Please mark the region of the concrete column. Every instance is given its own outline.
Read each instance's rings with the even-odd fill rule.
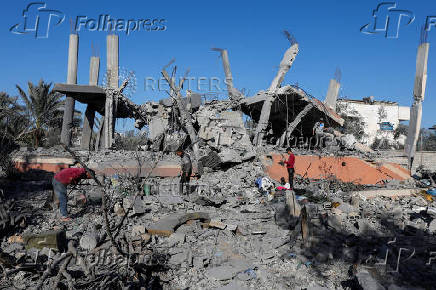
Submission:
[[[260,146],[261,144],[267,128],[270,116],[272,104],[275,98],[274,92],[279,88],[286,74],[290,69],[299,51],[298,43],[295,43],[286,51],[284,55],[280,64],[279,70],[270,85],[267,96],[263,104],[261,113],[257,127],[255,133],[255,137],[253,140],[254,146]]]
[[[108,86],[111,88],[118,88],[118,69],[119,53],[118,55],[119,47],[119,40],[118,35],[113,34],[107,36],[107,76]],[[105,138],[104,139],[105,148],[107,149],[111,147],[113,142],[113,135],[114,133],[116,116],[114,116],[114,105],[113,94],[106,96],[105,111],[104,134]]]
[[[427,76],[427,68],[429,48],[429,43],[422,43],[418,48],[416,60],[416,72],[413,95],[414,93],[414,101],[411,108],[410,113],[410,118],[408,134],[405,146],[405,151],[408,156],[409,164],[409,169],[411,170],[416,149],[416,144],[418,139],[421,126],[422,112],[422,102],[423,102],[425,93]]]
[[[81,150],[90,150],[90,144],[93,130],[95,114],[95,111],[89,104],[85,112],[85,116],[83,126],[82,133]],[[98,82],[99,74],[99,69],[100,61],[99,57],[93,56],[90,60],[89,83],[89,85],[97,86]]]
[[[68,63],[67,84],[77,84],[77,75],[78,53],[78,40],[79,42],[78,34],[70,34],[69,40]],[[73,98],[67,95],[66,98],[64,112],[62,128],[61,135],[61,143],[68,145],[71,145],[71,131],[73,119],[74,112],[75,102]]]
[[[340,86],[340,83],[336,80],[331,78],[328,89],[324,103],[334,110],[336,111],[336,104]]]

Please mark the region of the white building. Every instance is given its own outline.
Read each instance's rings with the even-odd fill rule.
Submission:
[[[364,124],[364,135],[362,142],[369,146],[377,139],[382,139],[386,140],[391,144],[398,143],[404,145],[406,136],[401,136],[396,141],[394,138],[394,130],[397,128],[401,121],[408,121],[410,118],[410,107],[399,106],[397,102],[377,101],[376,102],[372,96],[361,100],[338,99],[336,109],[338,113],[344,113],[349,116],[359,118]]]

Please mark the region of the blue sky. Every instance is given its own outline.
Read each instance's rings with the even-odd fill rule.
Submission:
[[[49,38],[36,40],[33,34],[17,35],[8,30],[13,25],[23,21],[22,11],[31,1],[5,1],[1,11],[0,26],[1,40],[0,51],[0,89],[17,96],[15,85],[26,86],[27,81],[37,82],[40,78],[56,83],[66,82],[67,66],[68,36],[70,32],[70,17],[74,21],[80,15],[98,19],[100,14],[107,14],[116,19],[131,19],[164,18],[166,31],[136,31],[127,36],[124,32],[120,32],[120,66],[135,72],[137,83],[136,93],[132,96],[133,102],[140,103],[165,97],[165,92],[145,90],[144,79],[148,77],[159,78],[162,66],[175,57],[179,75],[190,67],[190,77],[223,77],[223,70],[217,53],[210,51],[211,47],[228,48],[235,86],[240,89],[245,88],[252,94],[269,86],[284,52],[290,45],[281,32],[285,28],[294,35],[300,46],[300,51],[284,83],[298,83],[316,98],[324,99],[329,81],[338,66],[342,72],[342,83],[341,96],[358,99],[372,94],[378,99],[396,101],[405,106],[411,106],[415,71],[416,53],[419,42],[419,29],[425,22],[427,16],[436,16],[436,2],[427,0],[413,1],[397,1],[397,8],[412,11],[416,18],[409,26],[401,22],[398,39],[386,39],[382,33],[371,35],[361,33],[360,28],[371,21],[373,11],[381,1],[177,1],[46,1],[47,8],[62,11],[66,16],[65,21],[58,26],[50,27]],[[89,59],[92,54],[91,43],[101,55],[101,72],[105,70],[106,38],[107,32],[80,30],[79,35],[78,84],[88,84]],[[423,128],[436,124],[435,110],[436,106],[436,26],[428,34],[430,45],[427,88],[423,112]],[[130,129],[131,121],[117,123],[119,130]],[[75,108],[84,111],[84,105],[78,104]]]

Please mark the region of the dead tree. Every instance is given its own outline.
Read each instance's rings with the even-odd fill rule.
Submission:
[[[261,113],[257,127],[255,133],[255,137],[253,141],[254,145],[260,146],[266,130],[268,125],[271,109],[272,104],[276,97],[276,91],[280,86],[283,81],[284,77],[291,67],[299,50],[298,44],[294,38],[285,30],[285,34],[290,42],[291,46],[285,53],[280,64],[279,70],[276,75],[266,93],[266,97],[263,104]]]
[[[184,76],[180,81],[178,87],[176,87],[174,79],[170,77],[166,71],[166,68],[174,62],[174,60],[164,67],[161,72],[163,76],[169,84],[171,90],[170,95],[175,101],[181,118],[181,122],[183,127],[185,127],[190,137],[191,142],[194,154],[194,166],[196,166],[199,155],[198,146],[198,138],[192,122],[192,119],[187,110],[184,106],[182,100],[181,90],[183,86],[183,84],[186,79],[188,72],[189,74],[189,68]]]

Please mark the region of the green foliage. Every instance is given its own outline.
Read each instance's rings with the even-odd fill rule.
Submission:
[[[408,135],[408,131],[409,127],[408,126],[403,124],[399,124],[395,130],[394,131],[394,139],[398,139],[401,135],[405,135],[406,137]]]
[[[62,107],[64,104],[61,94],[50,90],[52,83],[46,83],[41,79],[36,87],[32,82],[28,82],[28,90],[27,94],[20,86],[16,85],[21,98],[26,107],[26,114],[29,121],[29,126],[27,130],[27,133],[32,135],[33,145],[36,147],[40,146],[46,133],[50,127],[59,127],[62,123],[63,114]]]
[[[420,135],[421,133],[419,140],[418,138],[417,150],[421,150],[421,147],[423,151],[436,151],[436,133],[434,130],[422,129],[421,128]]]

